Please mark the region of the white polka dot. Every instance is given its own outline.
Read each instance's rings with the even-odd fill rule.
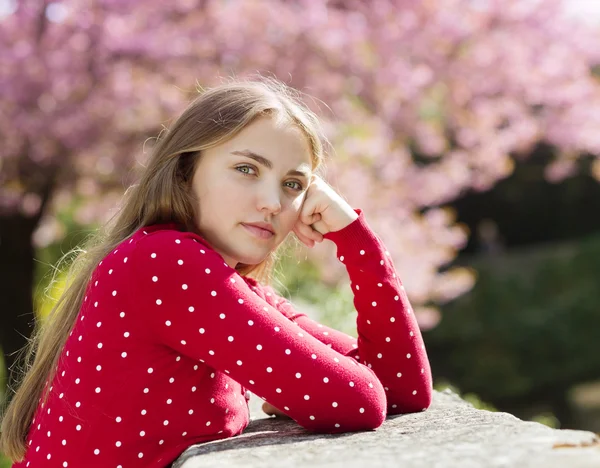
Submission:
[[[234,337],[233,336],[229,336],[228,339],[229,342],[233,342],[234,341]]]
[[[125,315],[125,313],[123,312],[122,313],[121,311],[120,316],[122,319]]]
[[[116,447],[119,447],[123,444],[119,441],[118,441],[115,443]]]
[[[156,258],[156,253],[152,253],[151,256],[151,258]]]
[[[285,354],[290,355],[291,354],[291,350],[287,349],[285,350]]]
[[[80,431],[82,427],[81,425],[77,425],[76,428],[77,431]]]
[[[145,431],[140,431],[140,435],[141,437],[145,436]]]
[[[378,353],[377,356],[378,358],[382,358],[382,353]]]
[[[204,328],[200,328],[199,331],[200,334],[204,334],[205,333],[205,329]]]
[[[127,338],[131,335],[130,334],[129,332],[124,332],[124,337]]]
[[[123,420],[122,419],[119,415],[119,417],[116,417],[116,422],[119,423]]]
[[[267,367],[266,371],[269,373],[273,372],[272,371],[272,368],[271,367]]]
[[[187,290],[188,289],[188,285],[186,284],[182,284],[182,288],[183,290]]]
[[[96,387],[95,391],[96,393],[100,393],[101,392],[101,388],[100,387]]]
[[[138,458],[143,458],[144,454],[141,452],[139,453],[138,454]]]
[[[364,408],[360,408],[359,411],[360,413],[364,413],[365,409],[364,411]]]
[[[210,269],[208,268],[206,268],[205,271],[206,274],[210,274]]]
[[[168,404],[172,404],[172,399],[167,399],[166,403]]]
[[[301,378],[301,372],[300,374],[299,372],[295,374],[296,378],[299,378],[297,379]]]
[[[206,426],[210,426],[211,424],[211,422],[209,421],[207,421]]]
[[[244,302],[243,299],[239,298],[241,299],[238,299],[238,303],[241,304],[245,303]]]
[[[393,317],[391,317],[390,320],[390,322],[395,322],[395,318]]]
[[[311,355],[312,359],[317,359],[317,358],[316,354],[313,354]]]
[[[344,256],[340,256],[339,259],[342,263],[344,260]]]
[[[103,345],[102,343],[98,343],[97,347],[100,349],[104,346]]]
[[[222,319],[223,319],[227,316],[223,313],[222,313],[218,316]]]
[[[166,420],[162,423],[166,426],[170,423],[168,422],[170,421]]]
[[[337,402],[333,402],[332,405],[333,407],[337,407],[338,405],[338,403]]]
[[[143,409],[141,412],[142,415],[146,415],[147,414],[147,410]]]
[[[127,352],[122,352],[121,354],[122,358],[128,357],[127,356]]]
[[[211,290],[211,294],[214,298],[217,294],[217,292],[213,290],[212,292]]]
[[[194,312],[195,308],[192,306],[191,306],[188,308],[189,312]]]
[[[256,347],[257,350],[262,350],[262,345],[258,344]]]
[[[386,342],[390,342],[391,341],[390,337],[386,337],[385,341],[386,339]]]
[[[80,379],[78,377],[75,381],[76,384],[79,384],[80,383]]]
[[[279,393],[283,392],[282,391],[280,388],[276,388],[276,392]]]
[[[102,323],[100,322],[98,322],[97,325],[97,327],[101,327]]]
[[[412,394],[415,395],[417,394],[417,390],[413,390]]]
[[[377,304],[374,300],[372,303],[373,308],[374,307],[378,305]]]
[[[148,368],[147,372],[150,374],[153,373],[153,368]]]
[[[411,358],[411,354],[409,353],[408,352],[406,356],[409,360]]]
[[[310,398],[310,396],[308,395],[304,395],[304,399],[307,400],[311,399]]]
[[[402,373],[398,372],[397,375],[397,376],[399,379],[402,375]]]
[[[240,360],[238,360],[237,363],[239,366],[242,366],[242,361]]]
[[[395,295],[397,296],[394,296],[394,300],[398,301],[399,300],[399,296]]]
[[[360,252],[360,255],[364,255],[365,253],[365,251],[364,250],[360,250],[359,254]]]
[[[322,379],[324,380],[323,381],[326,383],[330,382],[328,381],[330,380],[326,377]]]
[[[336,428],[339,428],[340,426],[337,422],[335,425]]]
[[[156,302],[157,305],[161,305],[162,304],[162,300],[161,299],[157,299]]]
[[[315,416],[311,415],[309,418],[312,420],[315,420]]]

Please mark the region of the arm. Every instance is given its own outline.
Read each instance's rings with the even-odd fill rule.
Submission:
[[[385,418],[386,399],[384,390],[373,371],[328,347],[293,323],[255,293],[235,271],[224,263],[222,257],[204,243],[203,239],[189,232],[158,231],[144,237],[138,242],[132,260],[135,277],[136,294],[146,311],[148,327],[155,340],[177,351],[223,372],[276,407],[284,409],[289,416],[310,431],[331,433],[373,429],[380,426]]]
[[[357,209],[358,218],[342,230],[327,233],[323,236],[336,244],[338,258],[346,266],[354,295],[354,303],[358,313],[357,320],[358,341],[342,332],[319,324],[304,314],[296,312],[288,301],[279,297],[277,308],[285,315],[313,336],[342,354],[357,359],[374,371],[386,391],[388,414],[415,412],[425,410],[431,404],[432,382],[431,371],[421,334],[407,296],[383,243],[369,227],[361,210]]]

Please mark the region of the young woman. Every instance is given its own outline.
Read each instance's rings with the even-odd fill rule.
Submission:
[[[410,305],[384,244],[368,225],[363,211],[353,208],[317,175],[323,156],[322,132],[315,117],[290,88],[274,80],[236,81],[207,90],[194,100],[156,145],[139,182],[127,191],[121,209],[71,266],[72,281],[27,355],[36,357],[8,407],[2,425],[0,450],[17,462],[13,468],[90,467],[168,467],[189,445],[240,435],[249,422],[248,391],[268,401],[266,413],[286,415],[311,432],[330,433],[375,430],[388,415],[426,410],[431,400],[431,374],[422,338]],[[291,233],[309,247],[326,239],[336,244],[338,260],[346,266],[356,300],[358,340],[314,321],[298,311],[269,285],[275,254]]]

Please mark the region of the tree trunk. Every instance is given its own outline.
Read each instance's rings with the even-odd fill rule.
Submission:
[[[32,235],[38,222],[38,218],[28,218],[16,215],[0,216],[0,296],[1,300],[0,329],[0,346],[3,352],[7,370],[4,382],[0,382],[0,389],[5,389],[7,384],[12,386],[13,380],[17,375],[17,354],[27,343],[27,339],[31,336],[35,323],[32,288],[34,275],[34,248],[32,244]],[[7,399],[13,395],[10,389],[6,393]]]

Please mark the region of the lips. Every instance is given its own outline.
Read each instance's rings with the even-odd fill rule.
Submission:
[[[242,223],[242,225],[245,229],[256,237],[263,239],[269,239],[275,235],[271,230],[264,228],[258,226],[254,224],[248,224]]]

